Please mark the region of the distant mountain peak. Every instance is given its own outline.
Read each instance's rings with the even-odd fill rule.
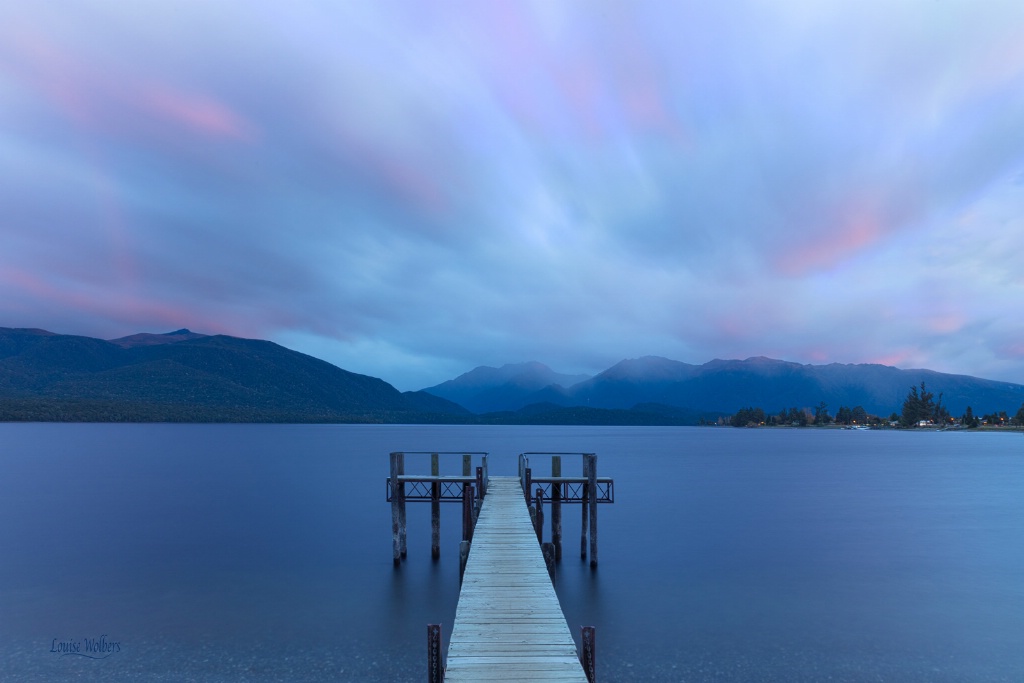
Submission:
[[[598,377],[605,379],[634,379],[638,378],[649,379],[653,376],[675,377],[689,375],[696,366],[659,356],[648,355],[637,358],[623,360],[598,375]]]
[[[480,366],[453,379],[423,390],[433,395],[445,398],[465,407],[474,412],[489,412],[513,405],[517,409],[525,405],[535,393],[553,386],[570,386],[589,379],[589,375],[569,375],[556,372],[546,365],[537,361],[505,364],[499,368],[487,366]]]
[[[503,364],[500,368],[489,366],[479,366],[467,372],[452,380],[447,381],[438,386],[451,386],[456,385],[464,387],[483,386],[490,386],[496,383],[507,383],[537,385],[533,388],[538,389],[553,383],[568,381],[572,383],[586,379],[586,375],[566,375],[556,372],[546,365],[537,361],[528,361],[524,362]]]

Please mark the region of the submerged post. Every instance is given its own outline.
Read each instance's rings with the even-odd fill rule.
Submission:
[[[440,482],[435,480],[431,484],[431,554],[433,559],[437,560],[440,556],[440,491],[441,487]],[[431,477],[439,477],[439,455],[436,453],[431,453]]]
[[[596,683],[595,648],[595,640],[596,632],[594,626],[583,626],[582,631],[580,660],[587,678],[588,683]]]
[[[598,495],[596,477],[596,466],[597,458],[596,454],[586,454],[584,457],[588,459],[589,463],[587,471],[589,494],[589,498],[588,502],[590,510],[590,567],[596,567],[598,563],[598,522],[597,524]]]
[[[429,683],[443,683],[444,677],[444,669],[442,659],[442,649],[441,624],[428,624],[427,630],[428,644],[428,679]]]
[[[562,489],[562,483],[552,483],[551,488],[551,536],[555,562],[560,562],[562,551],[561,545],[562,533],[561,507]],[[557,455],[552,455],[552,478],[561,478],[561,457]]]

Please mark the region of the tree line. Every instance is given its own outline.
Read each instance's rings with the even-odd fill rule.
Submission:
[[[906,428],[927,425],[961,426],[967,428],[975,428],[984,424],[1000,426],[1016,425],[1024,428],[1024,403],[1012,418],[1002,411],[976,416],[969,405],[961,417],[953,418],[942,401],[943,394],[935,395],[927,389],[926,384],[922,381],[920,386],[911,386],[900,413],[893,412],[887,419],[867,413],[863,406],[840,406],[834,416],[830,414],[827,404],[823,401],[813,409],[784,408],[776,414],[767,413],[759,407],[742,408],[734,414],[720,420],[718,424],[728,424],[735,427],[754,426],[799,426],[836,424],[849,426],[856,425],[896,425]]]

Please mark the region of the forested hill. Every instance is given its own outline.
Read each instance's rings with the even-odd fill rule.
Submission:
[[[449,422],[468,413],[452,402],[420,392],[402,393],[383,380],[349,372],[328,363],[267,341],[202,335],[182,329],[165,335],[141,334],[110,341],[30,329],[0,328],[0,420],[68,421],[305,422]]]

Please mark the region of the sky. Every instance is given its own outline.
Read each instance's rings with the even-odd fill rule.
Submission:
[[[156,0],[149,2],[54,0],[0,6],[0,325],[106,338],[179,329],[266,339],[410,390],[428,387],[479,366],[536,360],[567,373],[598,373],[622,359],[655,354],[691,363],[762,355],[802,363],[881,363],[1024,383],[1024,3],[1017,0],[566,1]]]

